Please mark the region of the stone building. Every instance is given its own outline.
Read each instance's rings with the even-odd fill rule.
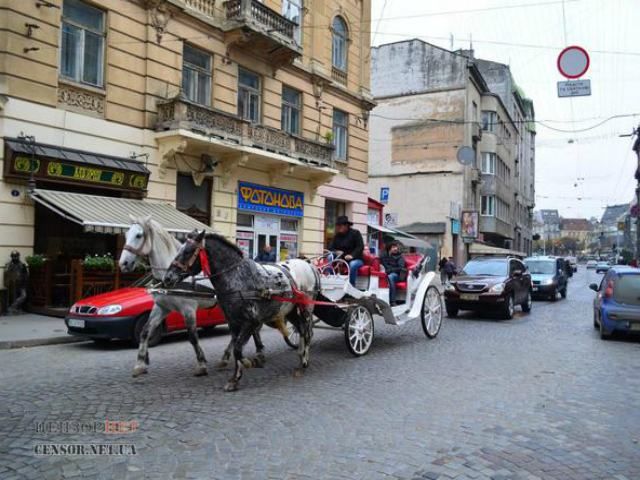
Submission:
[[[452,256],[461,264],[474,249],[467,250],[463,242],[461,228],[461,212],[470,211],[479,213],[479,241],[501,248],[531,252],[531,210],[533,206],[533,179],[535,168],[534,132],[530,122],[534,118],[533,105],[512,85],[505,101],[484,78],[479,63],[470,51],[452,51],[415,39],[372,48],[372,91],[377,104],[371,115],[369,190],[372,197],[377,198],[382,187],[390,188],[386,212],[396,213],[400,228],[427,225],[430,241],[437,237],[442,255]],[[464,149],[471,157],[461,162],[458,154]]]
[[[573,238],[580,243],[586,244],[594,228],[587,218],[562,218],[560,226],[560,236],[563,237]]]
[[[88,254],[118,254],[126,221],[110,210],[113,205],[129,205],[133,214],[154,211],[150,204],[167,203],[237,242],[248,255],[254,255],[267,242],[283,257],[321,253],[336,216],[347,213],[364,232],[367,215],[368,116],[373,105],[369,90],[369,31],[359,27],[370,23],[370,0],[343,2],[336,0],[102,0],[0,1],[2,60],[0,64],[0,131],[3,174],[0,183],[0,258],[7,258],[11,249],[46,254],[60,274],[68,273],[68,261]],[[145,202],[113,202],[114,198],[140,200]],[[100,213],[103,223],[90,220]]]

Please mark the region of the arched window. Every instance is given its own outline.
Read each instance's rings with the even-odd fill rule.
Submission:
[[[343,72],[347,72],[347,60],[348,38],[347,24],[342,17],[336,16],[332,23],[332,63],[333,67]]]

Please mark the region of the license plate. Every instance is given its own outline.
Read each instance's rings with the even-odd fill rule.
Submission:
[[[478,301],[479,299],[479,295],[475,294],[461,294],[460,297],[461,300],[468,301]]]
[[[640,331],[640,323],[631,323],[629,328],[633,331]]]
[[[80,328],[84,328],[85,326],[85,320],[73,319],[69,319],[68,322],[68,326],[71,327]]]
[[[538,287],[532,287],[532,291],[535,292],[539,291],[538,290]]]

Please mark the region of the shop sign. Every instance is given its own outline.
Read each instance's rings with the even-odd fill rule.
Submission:
[[[302,217],[304,213],[304,193],[290,190],[286,190],[254,184],[246,182],[239,182],[238,189],[238,209],[248,211],[290,216]]]
[[[478,237],[479,229],[479,215],[477,211],[462,211],[462,217],[461,226],[462,230],[461,235],[466,244],[468,240],[472,241]]]
[[[89,184],[98,184],[113,188],[128,190],[145,190],[147,185],[147,175],[138,173],[114,170],[108,168],[69,163],[47,158],[33,158],[20,154],[16,154],[11,158],[7,175],[27,179],[33,174],[34,178],[39,179]]]
[[[452,219],[451,222],[451,233],[454,235],[459,235],[461,226],[460,221],[456,219]]]

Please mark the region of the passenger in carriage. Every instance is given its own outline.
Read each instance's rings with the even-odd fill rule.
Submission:
[[[394,241],[388,245],[386,254],[381,257],[381,262],[384,268],[388,278],[389,288],[389,298],[391,307],[396,305],[396,284],[400,281],[406,280],[406,276],[407,270],[405,261],[400,251],[398,243]]]
[[[349,262],[350,272],[350,281],[351,285],[355,286],[358,270],[364,263],[363,258],[364,244],[362,234],[357,230],[350,227],[354,224],[345,216],[339,216],[336,220],[336,234],[329,246],[329,251],[339,251],[343,252],[343,259]]]

